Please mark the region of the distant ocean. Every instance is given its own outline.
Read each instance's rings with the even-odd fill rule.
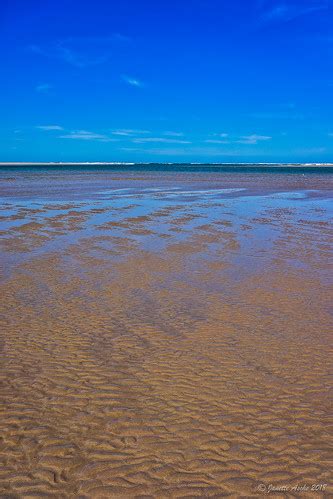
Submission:
[[[0,171],[16,170],[29,171],[40,170],[78,171],[96,171],[100,170],[121,172],[122,171],[178,172],[194,172],[229,173],[233,172],[242,173],[294,173],[298,174],[302,173],[329,174],[333,174],[333,164],[311,163],[118,163],[114,162],[110,163],[94,163],[0,163]]]

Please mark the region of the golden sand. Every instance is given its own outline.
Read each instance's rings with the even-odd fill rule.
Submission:
[[[330,236],[328,224],[307,217],[295,219],[293,209],[266,209],[236,227],[232,209],[220,204],[218,220],[211,223],[194,213],[190,205],[176,209],[157,209],[148,216],[130,216],[127,210],[99,210],[106,215],[93,234],[63,244],[63,249],[51,247],[56,237],[76,234],[91,214],[88,208],[79,211],[70,203],[65,214],[39,219],[39,214],[21,210],[24,224],[8,230],[2,244],[7,254],[32,251],[27,260],[16,263],[1,283],[1,461],[1,497],[158,498],[229,497],[329,497],[332,449],[329,430],[330,414],[329,382],[331,317],[329,288],[325,280],[328,262]],[[273,245],[267,250],[254,231],[269,227]],[[149,237],[163,243],[163,250],[144,248],[142,240]],[[170,221],[170,232],[157,233],[162,219]],[[253,267],[247,268],[247,257],[251,252]],[[183,238],[175,239],[173,230],[180,230]],[[52,244],[43,252],[38,251],[44,244]],[[198,219],[196,230],[189,224]],[[280,237],[272,236],[278,226]]]

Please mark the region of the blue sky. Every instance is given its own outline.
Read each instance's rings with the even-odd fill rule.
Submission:
[[[0,0],[1,71],[0,161],[210,161],[214,162],[261,161],[333,161],[333,0],[120,0]]]

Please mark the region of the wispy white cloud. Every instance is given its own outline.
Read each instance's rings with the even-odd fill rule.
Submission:
[[[164,134],[163,135],[174,137],[180,137],[184,136],[184,133],[180,132],[170,131],[166,131],[162,133]]]
[[[219,144],[223,145],[234,144],[246,144],[251,145],[256,144],[262,141],[267,141],[272,139],[272,137],[263,135],[259,135],[255,134],[238,137],[230,137],[230,135],[226,133],[216,133],[212,135],[217,138],[211,138],[204,140],[205,143],[210,144],[214,144],[218,145]]]
[[[296,155],[315,155],[325,153],[327,150],[327,148],[323,147],[312,147],[308,148],[301,148],[293,150],[292,153]]]
[[[115,47],[119,48],[119,44],[123,44],[129,42],[129,38],[120,34],[114,34],[106,37],[97,37],[86,36],[65,38],[46,45],[41,45],[33,44],[27,47],[30,52],[52,59],[59,60],[78,68],[84,68],[104,63],[110,58],[110,54]]]
[[[130,76],[124,75],[122,75],[122,77],[123,81],[127,83],[129,85],[135,87],[143,87],[144,85],[142,81],[136,78]]]
[[[174,155],[181,156],[185,156],[189,155],[194,151],[187,151],[186,149],[179,147],[175,148],[148,148],[144,149],[144,153],[147,154],[155,155],[176,156]],[[142,148],[136,147],[122,147],[121,150],[124,151],[132,153],[140,152],[141,153],[143,152]]]
[[[185,140],[175,139],[160,137],[149,137],[145,138],[136,138],[131,141],[138,144],[151,143],[160,143],[179,144],[189,144],[192,142]]]
[[[230,144],[230,141],[226,140],[218,139],[208,139],[204,141],[205,143],[218,144]]]
[[[78,52],[64,45],[63,42],[59,42],[56,46],[52,46],[46,48],[35,45],[31,45],[28,49],[32,52],[52,59],[58,59],[78,68],[83,68],[100,64],[107,61],[108,57],[106,56],[88,57],[84,54]]]
[[[228,135],[230,134],[226,133],[217,132],[219,133],[214,132],[216,133],[211,133],[210,132],[209,137],[213,137],[215,138],[212,140],[217,140],[226,139],[230,136]]]
[[[291,3],[283,2],[285,3],[278,3],[266,10],[262,13],[259,19],[259,24],[265,24],[281,22],[288,22],[293,20],[299,17],[303,16],[319,11],[326,10],[328,7],[328,5],[324,3],[320,4],[304,5],[305,1],[301,6],[301,4]]]
[[[70,64],[79,68],[84,68],[97,65],[104,63],[109,59],[105,54],[104,56],[88,57],[85,55],[78,53],[71,49],[64,46],[59,46],[58,49],[60,58],[66,62]]]
[[[45,94],[49,93],[50,90],[52,90],[53,86],[47,83],[42,83],[44,84],[40,84],[35,87],[36,92]]]
[[[272,120],[276,119],[283,120],[301,120],[305,119],[305,115],[302,113],[297,112],[293,112],[291,109],[290,112],[288,111],[257,112],[251,113],[248,116],[255,119]]]
[[[269,136],[258,135],[254,134],[253,135],[245,136],[241,137],[240,139],[236,141],[236,143],[243,144],[257,144],[258,142],[267,141],[271,140],[273,138]]]
[[[160,156],[189,157],[203,157],[201,158],[210,157],[222,158],[225,157],[239,157],[243,154],[239,149],[235,148],[231,149],[231,148],[228,149],[216,147],[209,147],[191,146],[189,147],[169,147],[145,148],[144,153],[154,155]],[[143,151],[141,148],[135,147],[122,147],[120,150],[133,153],[142,153]],[[249,156],[257,154],[256,152],[247,151],[247,155]]]
[[[124,43],[122,42],[129,43],[133,40],[127,35],[126,35],[119,33],[114,33],[112,36],[112,40],[118,42]]]
[[[126,129],[116,129],[118,130],[113,130],[110,132],[114,135],[123,136],[130,136],[143,134],[147,134],[152,133],[148,130],[144,130]]]
[[[38,126],[35,127],[41,130],[48,131],[60,131],[64,130],[64,128],[58,125],[40,125]]]
[[[116,139],[111,138],[106,135],[102,134],[95,133],[90,131],[83,130],[79,130],[77,131],[72,131],[66,134],[59,136],[59,138],[66,139],[80,140],[89,141],[112,142],[116,141]]]
[[[111,142],[118,142],[122,139],[138,145],[153,145],[157,144],[174,145],[187,145],[192,144],[192,148],[195,147],[200,148],[199,142],[196,146],[194,141],[183,138],[183,132],[173,132],[169,131],[163,132],[161,136],[149,136],[152,132],[148,130],[132,129],[115,129],[110,131],[106,134],[87,130],[65,130],[61,125],[40,125],[35,127],[44,131],[63,131],[63,135],[58,135],[58,138],[67,139],[88,141]],[[210,146],[221,146],[230,145],[235,147],[240,144],[245,145],[254,145],[263,142],[271,141],[272,136],[255,134],[236,137],[229,136],[229,134],[224,133],[222,134],[213,134],[216,138],[201,139],[203,143],[207,144],[207,151],[214,148]],[[225,147],[219,149],[219,152],[225,150]]]

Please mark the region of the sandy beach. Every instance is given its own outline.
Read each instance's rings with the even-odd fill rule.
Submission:
[[[13,167],[0,172],[0,248],[3,273],[0,281],[1,341],[1,497],[145,498],[236,497],[328,497],[332,492],[331,460],[332,452],[330,379],[332,316],[332,282],[329,270],[332,246],[332,174],[205,173],[112,171],[30,170],[22,171]]]

